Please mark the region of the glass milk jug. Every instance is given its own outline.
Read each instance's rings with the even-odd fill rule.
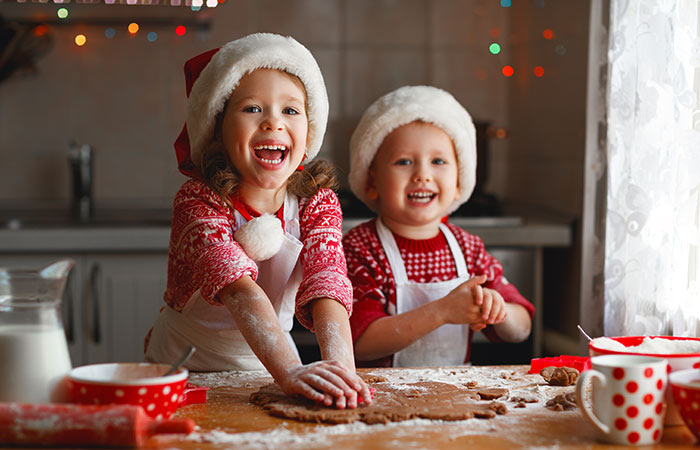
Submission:
[[[68,275],[75,263],[71,260],[61,260],[38,270],[0,268],[0,402],[46,403],[64,401],[65,391],[64,379],[71,368],[71,363],[61,318],[60,310],[61,300]]]

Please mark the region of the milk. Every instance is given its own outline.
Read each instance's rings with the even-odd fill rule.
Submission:
[[[44,403],[63,400],[65,395],[63,382],[71,367],[71,363],[66,340],[63,329],[55,326],[41,325],[0,325],[0,402],[37,402]]]

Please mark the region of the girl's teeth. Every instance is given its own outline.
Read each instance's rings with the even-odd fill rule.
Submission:
[[[286,147],[283,145],[260,145],[262,146],[258,146],[254,147],[254,150],[274,150],[285,151]]]
[[[282,159],[271,160],[262,158],[260,158],[261,161],[268,164],[278,164],[282,162]]]

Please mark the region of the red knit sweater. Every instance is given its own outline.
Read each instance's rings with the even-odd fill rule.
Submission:
[[[353,313],[350,319],[353,340],[357,340],[374,320],[396,313],[396,287],[394,277],[376,231],[376,218],[351,229],[342,239],[348,266],[348,274],[352,283],[354,300]],[[411,240],[394,234],[409,280],[422,283],[451,280],[457,276],[456,266],[447,242],[443,234],[439,232],[436,237],[424,240]],[[501,263],[487,252],[481,239],[448,222],[447,225],[454,235],[464,255],[470,276],[485,274],[489,277],[483,286],[498,291],[506,302],[516,303],[525,307],[532,317],[534,313],[534,306],[521,295],[515,287],[505,279]],[[358,363],[358,365],[387,366],[391,364],[391,357],[377,361]],[[483,330],[489,340],[496,341],[500,340],[490,326]]]
[[[227,206],[221,204],[220,197],[203,183],[195,180],[188,180],[175,196],[169,252],[167,289],[164,295],[165,302],[177,311],[181,311],[194,292],[199,288],[204,299],[213,304],[221,304],[215,295],[222,289],[245,275],[257,279],[257,267],[233,238],[234,231],[239,227],[233,214]],[[346,264],[341,242],[342,234],[342,215],[337,197],[330,189],[321,189],[314,197],[299,199],[300,240],[304,245],[301,255],[303,278],[296,297],[295,313],[300,323],[313,331],[313,324],[307,303],[322,296],[335,299],[345,306],[350,314],[352,307],[352,288],[347,277]]]

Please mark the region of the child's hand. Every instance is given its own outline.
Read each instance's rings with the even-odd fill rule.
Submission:
[[[301,395],[329,407],[335,403],[337,409],[354,408],[358,405],[358,393],[366,405],[371,403],[371,395],[367,386],[362,379],[353,372],[348,370],[339,363],[331,360],[324,360],[305,365],[297,366],[288,371],[285,378],[277,381],[286,395]]]
[[[480,275],[471,278],[454,289],[446,296],[442,298],[443,311],[445,318],[445,323],[460,324],[473,324],[483,322],[482,313],[482,305],[484,301],[483,294],[484,289],[481,286],[487,279],[486,275]]]
[[[481,307],[481,318],[484,324],[494,324],[503,322],[506,317],[506,313],[505,302],[500,293],[493,289],[483,288],[483,299]]]

